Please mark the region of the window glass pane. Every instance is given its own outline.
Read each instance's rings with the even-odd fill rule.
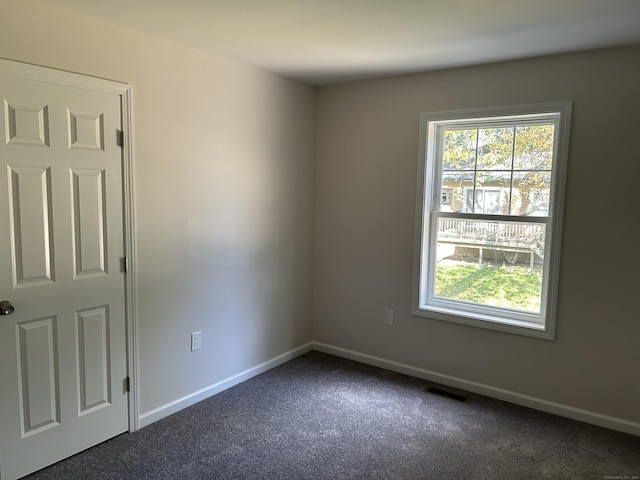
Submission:
[[[445,130],[443,133],[443,170],[463,170],[474,169],[476,153],[477,129],[470,130]]]
[[[446,218],[438,218],[438,225],[434,295],[438,298],[467,302],[480,305],[505,308],[536,313],[540,312],[545,229],[545,225],[536,223],[503,222]]]
[[[488,170],[492,169],[503,170],[512,169],[513,142],[514,136],[514,127],[509,128],[485,128],[479,130],[478,139],[478,151],[477,168],[480,170]]]
[[[513,184],[512,215],[548,216],[549,212],[550,191],[551,181],[551,173],[542,171],[532,171],[528,172],[514,172]]]
[[[516,133],[514,157],[514,169],[519,170],[550,170],[552,165],[554,132],[554,124],[544,125],[520,126],[516,128]]]
[[[442,177],[441,189],[442,195],[439,211],[452,212],[466,211],[464,205],[465,198],[464,197],[466,189],[473,188],[475,175],[473,171],[444,171]]]
[[[464,210],[468,212],[488,214],[509,214],[509,197],[511,177],[511,172],[497,172],[485,171],[483,172],[477,172],[475,186],[475,204],[473,210]]]

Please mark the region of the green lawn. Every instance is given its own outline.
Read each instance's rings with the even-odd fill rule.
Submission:
[[[531,271],[526,267],[516,266],[503,267],[461,263],[459,264],[439,264],[436,269],[436,281],[435,290],[436,296],[451,299],[534,312],[539,312],[542,277],[542,272],[537,270]]]

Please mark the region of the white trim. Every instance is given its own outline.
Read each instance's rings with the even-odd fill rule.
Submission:
[[[312,350],[313,343],[310,342],[301,346],[284,353],[233,376],[156,408],[140,415],[139,420],[139,427],[141,428],[188,407],[241,383],[249,379],[276,367]]]
[[[590,424],[634,435],[640,437],[640,423],[606,415],[558,403],[465,379],[428,370],[396,362],[328,344],[317,342],[312,342],[312,349],[381,368],[464,390],[497,399]]]
[[[129,267],[126,276],[126,289],[125,294],[127,322],[127,374],[130,378],[129,407],[129,431],[138,430],[138,387],[137,364],[138,366],[136,273],[137,267],[134,192],[134,180],[132,102],[132,87],[124,83],[57,70],[8,60],[0,59],[0,75],[14,77],[119,96],[121,100],[121,121],[124,134],[123,157],[123,184],[125,253],[129,260]]]
[[[129,401],[129,428],[131,432],[138,430],[139,414],[138,348],[137,297],[137,248],[135,196],[135,183],[133,153],[133,139],[132,88],[128,87],[121,95],[122,103],[122,129],[124,133],[123,152],[123,186],[124,204],[125,254],[128,260],[127,264],[126,283],[127,343],[128,374],[130,383]]]
[[[570,101],[552,103],[475,109],[420,114],[418,176],[414,250],[414,262],[412,311],[413,315],[549,340],[555,340],[557,293],[564,195],[572,105]],[[435,277],[435,246],[438,231],[434,226],[439,216],[451,216],[433,211],[432,204],[439,205],[440,189],[438,179],[441,173],[441,156],[442,142],[433,140],[438,134],[442,125],[465,126],[512,124],[515,120],[519,122],[536,124],[543,120],[555,123],[556,128],[550,197],[549,214],[544,220],[547,238],[545,248],[540,313],[533,315],[526,312],[437,298],[434,293]],[[477,214],[478,219],[490,219],[496,215]],[[502,221],[513,221],[511,216],[502,216]]]
[[[47,67],[7,60],[0,58],[0,71],[3,75],[26,79],[35,80],[52,84],[71,87],[109,94],[122,95],[132,87],[124,83],[55,69]]]

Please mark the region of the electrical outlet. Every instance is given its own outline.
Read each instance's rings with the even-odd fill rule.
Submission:
[[[191,351],[193,351],[197,350],[201,348],[201,332],[199,331],[197,332],[193,332],[191,335]]]
[[[387,325],[393,325],[394,323],[394,310],[390,309],[385,309],[385,314],[384,323]]]

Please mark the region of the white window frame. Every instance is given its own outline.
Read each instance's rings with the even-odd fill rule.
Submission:
[[[467,325],[551,340],[555,340],[557,294],[559,273],[562,221],[572,102],[567,101],[542,104],[475,109],[421,114],[415,240],[413,292],[413,315]],[[438,210],[441,193],[441,152],[437,151],[436,133],[439,126],[494,126],[513,121],[536,122],[536,117],[546,119],[555,118],[554,153],[552,163],[549,211],[547,216],[529,216],[474,214],[474,219],[485,220],[543,223],[546,229],[540,314],[482,305],[435,297],[433,288],[436,260],[435,255],[438,218],[456,216],[467,218],[470,214],[453,214]]]

